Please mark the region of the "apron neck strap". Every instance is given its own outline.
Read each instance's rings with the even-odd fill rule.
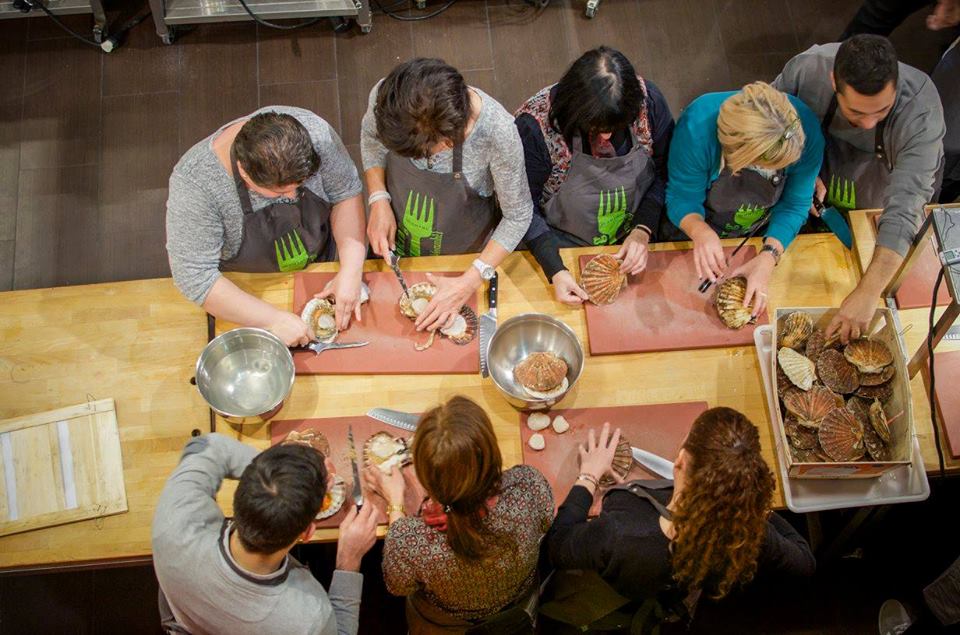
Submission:
[[[886,117],[875,126],[874,145],[874,151],[878,159],[884,162],[891,171],[893,169],[888,160],[885,148],[884,136],[884,132],[887,121]],[[822,135],[826,138],[829,133],[829,129],[838,107],[838,100],[835,92],[824,116],[821,122]]]
[[[233,147],[231,146],[230,156],[234,180],[240,201],[242,210],[245,215],[253,213],[252,204],[247,187],[240,174],[238,162]]]
[[[643,481],[635,480],[630,482],[615,486],[609,489],[604,495],[605,497],[614,491],[625,491],[634,495],[651,503],[660,515],[664,518],[672,521],[673,517],[671,512],[661,502],[651,495]],[[672,482],[663,480],[649,482],[653,489],[664,489],[669,486],[672,486]]]
[[[463,143],[457,143],[452,150],[452,171],[455,179],[459,179],[462,177],[463,165]]]

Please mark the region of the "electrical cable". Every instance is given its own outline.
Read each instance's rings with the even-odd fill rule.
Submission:
[[[74,31],[68,26],[55,14],[46,7],[42,0],[23,0],[25,5],[31,8],[39,8],[48,16],[63,30],[76,39],[90,45],[100,48],[101,44]]]
[[[265,27],[280,30],[293,30],[310,26],[319,22],[323,16],[320,16],[306,20],[302,22],[291,25],[282,25],[266,21],[258,16],[252,11],[244,0],[238,0],[249,16],[257,23]]]
[[[928,334],[926,340],[929,365],[929,399],[930,413],[934,436],[934,442],[938,457],[940,474],[941,478],[945,478],[945,462],[940,440],[939,429],[937,423],[935,392],[935,370],[933,341],[934,337],[934,321],[937,304],[937,300],[939,289],[944,277],[944,270],[940,268],[934,287],[928,323]]]
[[[437,16],[443,13],[455,4],[458,0],[449,0],[442,6],[436,10],[426,15],[410,16],[403,16],[396,13],[380,4],[379,0],[373,0],[373,3],[387,16],[399,21],[404,21],[413,22],[426,20]]]

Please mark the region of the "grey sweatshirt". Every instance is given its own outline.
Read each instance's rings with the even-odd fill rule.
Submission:
[[[885,134],[886,150],[894,167],[884,194],[883,211],[879,225],[877,244],[905,256],[923,218],[922,208],[933,199],[936,175],[943,162],[943,139],[945,131],[943,112],[937,90],[928,76],[919,70],[900,62],[896,101],[887,119]],[[799,97],[823,120],[834,93],[830,77],[839,43],[814,46],[790,60],[773,84],[778,89]],[[875,131],[853,128],[838,109],[828,132],[867,153],[873,153]]]
[[[212,142],[224,128],[262,112],[274,112],[292,115],[307,129],[320,159],[320,170],[304,182],[304,186],[330,204],[335,204],[361,193],[361,185],[356,168],[339,137],[326,121],[308,110],[284,106],[269,106],[226,124],[186,152],[174,168],[170,178],[166,222],[168,257],[174,282],[183,295],[201,306],[209,291],[220,276],[219,262],[233,257],[238,253],[242,239],[243,213],[233,176],[229,174],[211,148]],[[284,198],[268,199],[250,190],[251,203],[255,212],[272,203],[290,201]]]
[[[357,634],[362,583],[362,574],[335,570],[328,595],[307,568],[288,555],[283,564],[273,575],[261,576],[244,571],[234,561],[229,549],[230,525],[226,521],[215,499],[224,478],[238,479],[247,465],[258,453],[256,449],[216,433],[190,439],[185,448],[180,463],[166,483],[157,505],[152,530],[152,543],[154,566],[161,590],[161,615],[167,627],[175,619],[175,626],[195,635],[229,633],[233,635],[353,635]],[[168,607],[172,615],[164,615]]]
[[[503,216],[490,237],[508,251],[513,251],[526,233],[533,215],[533,204],[526,175],[523,147],[512,116],[500,103],[479,89],[471,87],[482,99],[482,108],[473,129],[463,145],[463,174],[470,187],[483,197],[496,196]],[[373,87],[369,96],[368,108],[362,120],[361,135],[361,150],[364,171],[376,167],[384,168],[388,149],[378,140],[374,112],[377,92],[382,80]],[[452,173],[452,149],[447,149],[431,157],[430,168],[426,159],[410,160],[419,169],[442,173]]]

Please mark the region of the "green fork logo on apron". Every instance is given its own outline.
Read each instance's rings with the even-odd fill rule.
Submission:
[[[630,216],[628,203],[625,188],[622,186],[613,190],[601,191],[599,195],[599,201],[597,215],[597,228],[599,235],[593,237],[593,245],[611,245],[616,243],[618,233],[625,220]]]
[[[736,212],[732,223],[727,223],[724,228],[724,232],[740,232],[748,230],[758,221],[763,218],[767,210],[761,206],[742,204]]]
[[[401,224],[397,231],[398,235],[397,247],[398,255],[417,257],[423,255],[440,255],[442,246],[443,232],[434,231],[435,221],[435,206],[434,199],[410,190],[408,194]],[[422,239],[429,239],[432,243],[429,254],[421,254],[421,243]]]
[[[831,174],[827,195],[827,201],[830,206],[846,210],[851,210],[856,209],[856,190],[855,181]]]
[[[284,272],[289,272],[302,270],[310,263],[316,259],[317,255],[311,255],[306,248],[297,230],[293,229],[283,236],[278,239],[274,240],[276,259],[279,271]]]

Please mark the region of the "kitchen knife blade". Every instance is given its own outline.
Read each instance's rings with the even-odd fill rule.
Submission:
[[[387,252],[385,259],[395,274],[400,284],[405,295],[409,298],[409,291],[404,279],[403,275],[399,267],[399,258],[392,250]]]
[[[357,461],[357,456],[352,429],[352,425],[348,427],[348,452],[351,463],[352,474],[354,483],[353,482],[352,496],[354,503],[358,511],[363,506],[363,497]]]
[[[383,408],[375,408],[366,412],[367,416],[392,426],[411,432],[415,431],[419,420],[419,416],[414,414]]]
[[[631,447],[633,458],[638,464],[655,474],[661,477],[669,480],[673,480],[673,476],[674,464],[670,461],[650,452],[635,447]]]
[[[495,273],[493,277],[489,282],[488,293],[488,311],[480,316],[479,321],[479,348],[481,373],[482,377],[489,377],[489,370],[487,356],[487,352],[490,341],[497,327],[497,305],[498,275]]]

